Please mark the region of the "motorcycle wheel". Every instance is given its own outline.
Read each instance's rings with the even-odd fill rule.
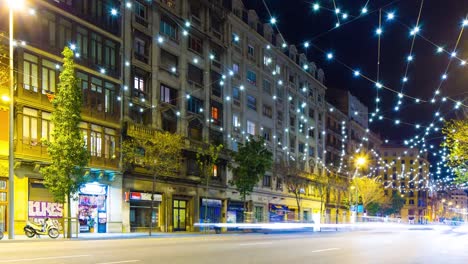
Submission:
[[[50,228],[52,229],[49,229],[48,234],[50,238],[54,238],[55,239],[59,236],[59,232],[58,229],[54,228]]]
[[[25,231],[25,235],[29,238],[31,238],[35,236],[35,233],[33,231],[26,229]]]

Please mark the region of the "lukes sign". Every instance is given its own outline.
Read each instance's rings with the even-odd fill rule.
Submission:
[[[30,201],[29,202],[29,217],[32,218],[62,218],[63,216],[63,204],[59,203],[52,202]]]

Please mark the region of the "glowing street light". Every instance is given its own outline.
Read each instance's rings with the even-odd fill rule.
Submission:
[[[365,166],[366,165],[368,161],[366,157],[364,156],[358,156],[356,159],[355,163],[358,168],[361,167]]]

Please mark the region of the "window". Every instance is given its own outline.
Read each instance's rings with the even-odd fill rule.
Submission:
[[[77,34],[76,43],[77,47],[80,52],[80,56],[83,58],[88,58],[88,33],[87,29],[81,27],[77,27]]]
[[[239,34],[233,33],[232,36],[232,43],[236,45],[239,45],[240,39],[241,38],[237,35]]]
[[[90,105],[91,109],[95,109],[99,112],[101,112],[105,109],[102,108],[104,107],[103,100],[103,81],[100,79],[95,77],[91,77],[91,82],[89,94],[90,101]]]
[[[147,21],[146,23],[147,17],[147,7],[143,4],[137,1],[135,1],[133,2],[134,6],[134,10],[135,18],[136,22],[137,22],[145,26],[147,26]]]
[[[56,28],[55,15],[52,14],[46,11],[42,11],[41,14],[41,31],[44,41],[47,45],[50,45],[50,47],[55,48],[57,44],[56,41]]]
[[[248,70],[247,73],[247,80],[250,84],[255,85],[256,85],[256,73],[252,71]]]
[[[177,70],[178,66],[178,57],[162,49],[160,51],[160,67],[167,71],[168,71],[172,72],[172,68],[175,67]]]
[[[295,116],[290,116],[290,125],[292,129],[295,129],[296,121],[296,120]]]
[[[272,118],[272,107],[268,105],[265,105],[264,103],[262,111],[264,116],[269,117],[267,118]]]
[[[255,50],[253,46],[252,45],[248,45],[248,54],[250,57],[254,57],[255,55]]]
[[[58,47],[63,47],[68,46],[72,39],[72,26],[71,22],[68,21],[63,19],[60,19],[58,33]]]
[[[219,72],[211,71],[210,74],[211,80],[212,82],[211,87],[212,91],[211,91],[213,96],[217,96],[217,97],[221,98],[223,97],[223,93],[222,89],[223,87],[220,83],[222,79],[221,74],[217,73]]]
[[[314,119],[315,113],[314,109],[313,108],[309,108],[309,113],[308,111],[309,118]]]
[[[105,40],[104,45],[104,65],[110,69],[115,70],[116,70],[117,66],[116,67],[117,49],[117,44],[114,42],[109,40]],[[146,50],[148,50],[148,48],[147,47],[144,54],[146,55]]]
[[[247,107],[251,109],[256,111],[257,109],[257,104],[256,99],[255,97],[251,95],[247,95]]]
[[[271,140],[271,129],[269,128],[263,128],[263,137],[266,141],[270,142]]]
[[[45,94],[46,92],[55,93],[56,89],[56,81],[57,77],[56,74],[55,63],[52,62],[47,60],[42,60],[42,93]]]
[[[91,33],[91,58],[93,63],[100,65],[102,64],[102,48],[103,44],[102,41],[102,37],[98,35],[95,33]]]
[[[213,101],[211,101],[211,108],[210,106],[211,113],[211,117],[215,125],[222,125],[223,114],[222,110],[222,106],[220,103]]]
[[[166,36],[175,41],[179,40],[178,39],[178,31],[176,25],[173,24],[175,23],[172,23],[163,18],[162,18],[160,22],[160,33]]]
[[[237,128],[241,126],[240,118],[238,114],[233,114],[233,124],[234,128]]]
[[[38,92],[38,57],[27,53],[24,53],[23,70],[23,85],[24,89],[29,91]]]
[[[233,87],[233,99],[236,100],[240,101],[240,89],[236,87]]]
[[[315,149],[314,148],[309,146],[308,152],[309,150],[309,156],[311,157],[315,156]]]
[[[276,190],[283,190],[283,182],[281,178],[277,178],[276,183]]]
[[[192,65],[193,64],[188,64],[188,81],[195,84],[199,86],[203,86],[203,70],[199,68]]]
[[[271,176],[267,175],[264,175],[263,178],[263,187],[271,187]]]
[[[54,125],[51,121],[51,117],[52,117],[51,113],[43,112],[42,113],[42,119],[41,121],[42,125],[41,138],[42,140],[46,140],[50,142],[53,141],[52,133],[53,131]]]
[[[145,56],[146,54],[146,42],[142,38],[136,37],[135,36],[134,45],[134,52],[136,56],[137,54],[137,58],[138,60],[138,55],[141,56]]]
[[[212,119],[216,121],[217,119],[218,121],[220,117],[219,116],[219,109],[215,106],[211,106],[211,115]]]
[[[116,154],[116,131],[115,129],[105,128],[105,132],[104,153],[104,157],[108,159],[114,159]]]
[[[264,65],[268,66],[271,65],[272,61],[271,57],[268,56],[264,56]]]
[[[410,199],[409,202],[410,205],[414,205],[415,204],[413,199]]]
[[[195,113],[201,113],[203,110],[203,100],[199,99],[195,97],[191,96],[188,101],[188,106],[187,110],[190,112]]]
[[[202,54],[203,52],[203,44],[201,39],[192,35],[190,35],[188,39],[188,46],[190,50],[199,54]]]
[[[104,105],[104,109],[106,113],[113,113],[115,112],[116,92],[116,86],[114,83],[106,82],[105,81],[104,87],[105,91],[104,98],[105,100]]]
[[[202,136],[203,126],[202,122],[198,119],[194,119],[190,121],[188,127],[188,137],[192,139],[201,141],[203,137]]]
[[[101,126],[95,125],[91,125],[90,140],[90,147],[91,156],[102,157],[102,147],[103,129]]]
[[[145,81],[143,77],[141,76],[136,76],[138,75],[134,76],[134,89],[140,92],[145,93]]]
[[[177,105],[177,90],[174,89],[164,85],[165,84],[161,84],[160,89],[160,98],[161,102],[164,102],[173,105]]]
[[[255,135],[256,133],[256,124],[254,122],[247,120],[247,133],[251,135]]]
[[[263,80],[263,91],[269,95],[271,95],[272,91],[271,87],[271,83],[267,80]]]
[[[238,63],[234,63],[232,69],[235,75],[237,76],[239,73],[239,65]]]
[[[26,108],[23,108],[23,143],[27,145],[33,145],[33,146],[37,145],[38,141],[38,110],[33,109],[24,107]]]

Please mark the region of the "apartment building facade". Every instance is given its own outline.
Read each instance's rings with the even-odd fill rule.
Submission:
[[[429,194],[427,190],[429,183],[429,163],[425,155],[415,148],[407,148],[402,146],[382,145],[381,152],[384,166],[379,175],[380,175],[384,184],[385,194],[390,196],[395,194],[400,195],[405,199],[405,203],[400,212],[400,216],[403,221],[411,221],[415,223],[422,223],[429,219],[431,214],[428,209]]]

